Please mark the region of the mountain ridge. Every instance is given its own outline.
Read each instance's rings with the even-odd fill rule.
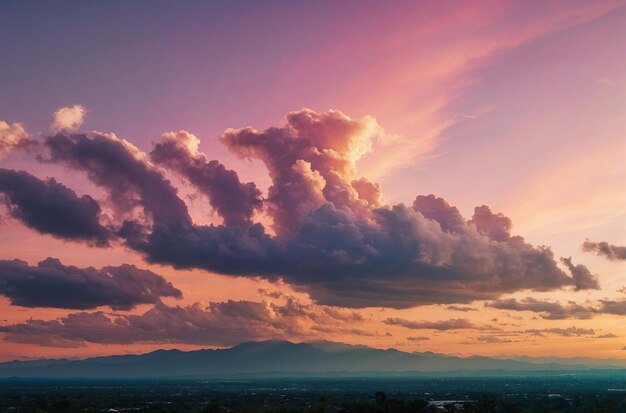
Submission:
[[[560,359],[551,357],[535,358],[522,356],[507,358],[479,356],[461,357],[430,352],[405,352],[395,349],[377,349],[365,346],[324,341],[299,343],[287,341],[244,342],[226,349],[210,349],[187,351],[162,349],[142,354],[102,356],[78,360],[62,359],[15,361],[0,363],[0,378],[14,377],[35,378],[147,378],[257,376],[301,376],[318,375],[331,376],[373,374],[395,375],[425,374],[498,372],[502,374],[539,371],[552,372],[574,372],[579,371],[625,369],[624,365],[609,365],[606,360],[600,360],[596,363],[576,363],[577,359]]]

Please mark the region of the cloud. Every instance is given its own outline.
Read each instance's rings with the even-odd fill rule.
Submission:
[[[596,338],[602,339],[617,338],[618,336],[612,333],[605,333],[607,334],[598,335]]]
[[[484,205],[478,207],[469,221],[464,219],[456,208],[434,195],[417,196],[412,205],[381,205],[380,187],[356,175],[356,163],[384,133],[373,118],[353,119],[338,111],[318,113],[306,109],[287,114],[285,125],[260,131],[250,128],[228,129],[220,139],[236,156],[263,161],[273,183],[263,199],[253,183],[241,183],[236,173],[198,151],[199,140],[187,132],[165,134],[152,150],[151,161],[176,171],[209,197],[211,205],[224,219],[224,225],[196,225],[169,180],[132,144],[111,134],[97,133],[77,134],[62,132],[45,139],[48,154],[39,158],[46,162],[56,162],[84,172],[91,181],[107,191],[110,204],[115,207],[116,232],[129,247],[143,254],[147,261],[182,268],[198,268],[227,275],[261,277],[271,280],[281,279],[309,295],[319,304],[359,308],[373,306],[404,308],[425,304],[469,303],[475,300],[496,299],[502,294],[523,290],[547,291],[567,287],[582,289],[598,287],[595,279],[570,261],[563,261],[571,276],[560,268],[550,248],[532,246],[519,236],[511,235],[511,221]],[[272,231],[267,231],[263,224],[254,221],[253,212],[262,209],[271,221]]]
[[[191,226],[191,219],[188,214],[186,205],[177,195],[177,191],[163,175],[144,161],[144,156],[134,145],[111,134],[94,133],[90,134],[68,134],[60,133],[46,138],[45,145],[49,151],[49,157],[43,161],[63,163],[74,169],[85,171],[92,182],[108,190],[111,205],[116,207],[117,212],[122,215],[141,207],[146,215],[152,220],[152,224],[173,230]]]
[[[572,264],[571,257],[569,258],[561,258],[561,262],[565,264],[570,271],[574,280],[576,290],[599,289],[599,283],[596,275],[592,274],[587,267],[581,264],[577,265]]]
[[[478,326],[472,323],[467,319],[461,319],[463,318],[435,321],[413,321],[400,318],[388,318],[383,322],[388,325],[396,325],[411,329],[419,330],[420,329],[430,329],[443,331],[450,330],[466,329],[481,330],[498,330],[491,326]]]
[[[362,179],[357,185],[365,198],[360,198],[359,193],[352,185],[356,172],[355,161],[370,150],[374,141],[383,136],[383,131],[372,117],[355,120],[336,110],[321,114],[306,109],[290,113],[286,117],[287,124],[280,128],[270,128],[263,132],[250,128],[230,129],[225,132],[221,139],[230,151],[243,158],[260,160],[267,166],[272,183],[269,189],[266,203],[273,220],[274,231],[285,237],[296,236],[310,214],[328,202],[338,209],[346,208],[358,213],[364,213],[372,197],[364,188],[368,184]]]
[[[224,224],[228,226],[251,226],[253,213],[262,206],[261,193],[256,187],[254,183],[241,183],[236,172],[225,168],[222,164],[214,160],[210,160],[203,154],[198,151],[199,140],[194,135],[184,131],[176,133],[167,133],[162,136],[161,141],[156,144],[150,155],[151,160],[179,173],[202,192],[208,196],[211,205],[224,220]]]
[[[4,121],[0,121],[0,159],[14,150],[18,148],[29,146],[31,142],[28,134],[21,123],[16,123],[10,124]]]
[[[556,335],[564,337],[594,336],[597,332],[593,329],[581,328],[574,326],[562,328],[560,327],[552,328],[517,330],[505,332],[498,332],[494,334],[482,335],[476,338],[477,343],[478,342],[493,344],[502,344],[524,342],[530,341],[529,336],[545,337],[547,335]],[[597,338],[608,338],[612,336],[611,334],[594,337]],[[475,344],[475,342],[470,341],[466,341],[460,344]]]
[[[87,111],[85,107],[77,104],[72,106],[64,107],[57,109],[53,114],[53,121],[50,127],[53,132],[75,132],[83,123]]]
[[[626,246],[619,246],[607,243],[608,242],[593,242],[586,240],[582,246],[583,251],[588,252],[592,252],[599,256],[603,256],[610,260],[626,260]]]
[[[10,342],[37,344],[44,346],[81,346],[87,343],[113,344],[148,343],[180,343],[201,345],[226,346],[238,344],[242,342],[275,339],[292,339],[318,337],[320,332],[346,334],[360,333],[354,328],[355,320],[351,312],[335,310],[328,312],[323,308],[289,299],[285,304],[248,301],[236,301],[214,302],[205,307],[198,302],[188,306],[169,306],[159,303],[143,314],[113,315],[99,311],[74,313],[56,320],[28,320],[22,323],[0,326],[0,333],[4,333],[4,340]]]
[[[447,310],[463,312],[477,311],[477,309],[473,307],[467,306],[466,306],[451,305],[446,307]]]
[[[600,312],[616,315],[626,315],[626,300],[611,300],[606,299],[602,300],[599,300],[600,304]]]
[[[540,335],[551,334],[567,337],[575,336],[594,335],[596,334],[594,329],[579,328],[579,327],[572,326],[565,328],[554,328],[538,329],[534,329],[524,330],[523,333],[542,336]]]
[[[567,305],[555,302],[540,300],[531,297],[527,297],[520,300],[511,298],[498,300],[486,303],[485,306],[503,310],[524,311],[528,311],[540,313],[541,317],[545,319],[555,320],[572,318],[581,319],[590,319],[598,314],[598,309],[589,305],[581,305],[570,301]]]
[[[108,266],[98,269],[92,267],[84,268],[63,265],[58,259],[48,258],[32,267],[22,260],[0,260],[0,294],[8,298],[13,305],[25,307],[49,307],[71,309],[91,309],[101,306],[108,306],[115,310],[128,310],[140,304],[147,304],[160,302],[161,297],[169,297],[182,298],[182,293],[161,276],[147,270],[142,270],[132,265]]]
[[[477,341],[485,343],[494,344],[504,344],[518,342],[522,340],[514,340],[507,338],[490,335],[486,336],[484,335],[476,338]],[[469,342],[465,344],[473,344]]]
[[[431,340],[430,337],[422,336],[410,336],[406,338],[408,341],[417,342],[423,341],[427,341]]]
[[[473,216],[469,223],[475,225],[478,231],[493,240],[504,242],[511,238],[510,231],[512,227],[512,223],[509,218],[500,213],[495,214],[486,206],[484,205],[476,208]]]
[[[85,241],[92,245],[103,247],[107,245],[112,236],[111,232],[100,223],[99,218],[101,214],[100,205],[89,195],[78,197],[74,191],[57,182],[53,178],[42,180],[23,171],[0,169],[0,194],[4,199],[9,211],[10,215],[19,220],[27,226],[41,233],[49,234],[64,239]]]
[[[571,301],[565,304],[543,300],[538,300],[530,297],[518,301],[514,298],[497,300],[486,303],[485,306],[504,310],[523,311],[530,311],[540,313],[542,318],[554,320],[571,318],[578,319],[589,319],[601,314],[622,315],[626,315],[626,300],[616,300],[602,299],[582,305]]]

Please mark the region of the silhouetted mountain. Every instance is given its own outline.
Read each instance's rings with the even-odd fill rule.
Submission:
[[[508,359],[500,359],[476,356],[463,358],[427,352],[419,353],[409,353],[391,349],[384,350],[324,341],[298,344],[285,341],[246,342],[228,349],[187,351],[160,350],[140,355],[126,355],[99,357],[80,360],[57,359],[0,363],[0,377],[74,377],[97,378],[122,377],[131,378],[162,377],[220,377],[237,375],[242,376],[327,376],[369,374],[446,373],[459,372],[473,373],[486,372],[577,371],[598,368],[598,364],[573,363],[569,360],[550,359],[545,363]]]

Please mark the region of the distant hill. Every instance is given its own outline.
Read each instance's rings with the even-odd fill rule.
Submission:
[[[0,378],[16,377],[33,378],[149,378],[253,376],[351,376],[364,374],[393,375],[428,373],[461,373],[474,374],[491,372],[500,374],[530,372],[570,372],[612,367],[619,368],[624,366],[608,366],[602,363],[591,363],[589,359],[557,359],[503,359],[476,356],[464,358],[427,352],[411,353],[390,349],[385,350],[329,342],[295,343],[285,341],[246,342],[229,349],[188,351],[170,350],[158,350],[147,354],[98,357],[81,360],[56,359],[52,360],[20,361],[0,363]]]

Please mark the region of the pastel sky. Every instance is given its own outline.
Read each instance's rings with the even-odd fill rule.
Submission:
[[[496,1],[186,2],[0,1],[0,360],[135,353],[161,348],[218,348],[254,340],[283,339],[299,342],[323,339],[410,351],[433,351],[459,355],[580,356],[626,360],[626,1]]]

